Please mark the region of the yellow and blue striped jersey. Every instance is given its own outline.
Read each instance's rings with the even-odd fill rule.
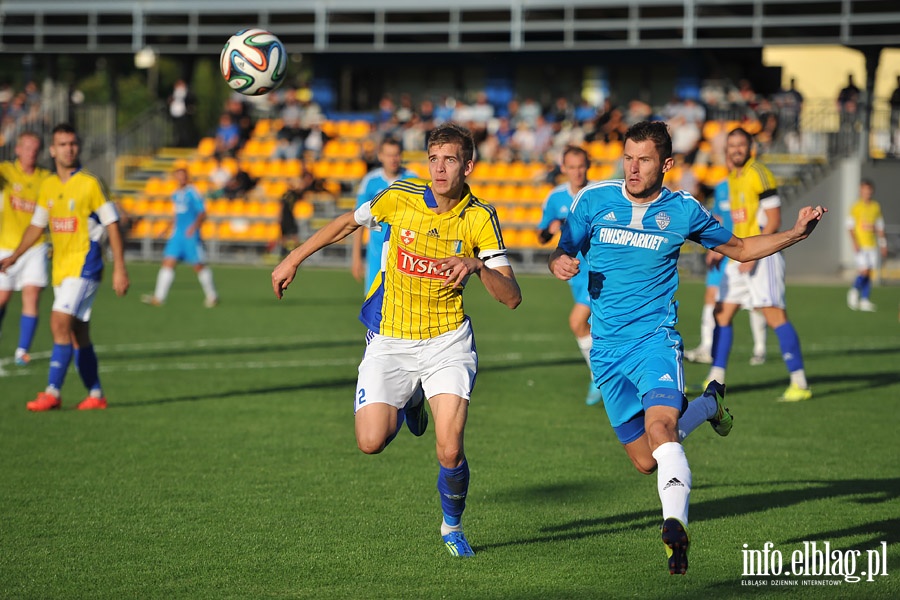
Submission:
[[[34,172],[30,174],[25,173],[21,168],[19,161],[0,163],[0,194],[2,194],[2,212],[0,212],[0,250],[15,250],[18,246],[24,233],[31,221],[37,201],[40,184],[51,174],[47,169],[35,168]],[[45,242],[47,238],[43,235],[34,243],[37,245]]]
[[[38,205],[46,210],[51,244],[53,249],[52,262],[53,286],[59,286],[64,278],[78,277],[99,280],[103,269],[101,241],[104,231],[99,212],[109,201],[103,185],[97,177],[83,170],[77,170],[64,184],[56,173],[46,179],[40,189]]]
[[[739,174],[734,170],[730,172],[728,178],[733,226],[733,233],[737,236],[742,238],[758,235],[766,224],[764,209],[779,207],[780,205],[775,178],[771,171],[751,157],[741,170]]]
[[[437,204],[428,182],[421,179],[408,179],[395,182],[356,212],[358,223],[370,226],[380,222],[388,242],[381,273],[373,280],[359,318],[370,330],[386,336],[407,339],[427,339],[458,328],[465,318],[461,288],[443,287],[446,276],[438,272],[437,265],[441,260],[452,256],[481,258],[489,266],[508,264],[498,217],[494,208],[474,197],[466,185],[462,200],[450,211],[439,215],[433,211]]]
[[[883,218],[880,204],[874,200],[866,201],[859,200],[851,207],[848,225],[852,230],[861,249],[871,249],[877,247],[877,240],[876,231],[883,229]]]

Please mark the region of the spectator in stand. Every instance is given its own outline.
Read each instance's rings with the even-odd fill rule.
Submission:
[[[300,123],[303,116],[303,111],[300,105],[296,89],[292,87],[285,90],[282,96],[283,100],[283,104],[280,109],[280,116],[283,122],[289,122]]]
[[[520,106],[518,112],[518,118],[527,123],[531,127],[536,127],[538,118],[544,113],[542,107],[532,98],[528,96]]]
[[[842,129],[845,124],[851,124],[855,123],[857,115],[860,96],[860,90],[854,83],[852,73],[848,77],[848,84],[840,90],[837,100],[838,108],[841,115],[841,123]]]
[[[434,124],[439,125],[445,122],[452,120],[456,104],[456,100],[452,97],[448,96],[442,96],[441,101],[435,106],[434,115]]]
[[[574,118],[574,112],[568,100],[565,96],[558,96],[555,101],[547,116],[548,121],[555,123],[571,122]]]
[[[416,116],[411,95],[405,92],[400,95],[399,105],[394,115],[398,124],[404,127]]]
[[[537,155],[536,146],[536,139],[534,131],[524,119],[518,125],[510,140],[510,148],[518,159],[526,161],[530,161],[535,160]]]
[[[788,90],[781,90],[774,96],[774,105],[782,128],[784,141],[789,153],[797,153],[800,149],[800,141],[799,137],[800,127],[800,119],[803,101],[803,95],[796,89],[795,79],[791,78]]]
[[[194,131],[193,116],[196,104],[196,100],[183,79],[178,79],[173,86],[173,90],[168,99],[168,107],[174,130],[176,147],[193,147],[196,143],[196,137]]]
[[[636,123],[648,120],[652,117],[653,112],[651,106],[645,102],[637,99],[634,99],[628,102],[627,109],[623,116],[626,128]]]
[[[218,153],[213,156],[215,164],[209,175],[210,189],[209,196],[217,198],[223,196],[225,187],[232,178],[232,172],[224,165],[222,156]]]
[[[240,139],[240,131],[231,113],[225,112],[220,117],[215,139],[216,142],[215,147],[216,154],[220,156],[235,156],[239,147]]]
[[[384,94],[379,102],[377,116],[377,122],[380,129],[384,129],[393,120],[396,108],[395,103],[391,94]]]
[[[535,155],[534,160],[545,160],[547,154],[552,147],[553,140],[556,132],[555,132],[552,124],[548,122],[546,118],[541,115],[537,119],[534,127],[535,137]]]
[[[494,116],[494,108],[488,101],[487,95],[483,90],[477,93],[475,103],[469,109],[470,120],[475,123],[477,127],[485,128],[487,124]]]
[[[900,151],[900,74],[897,77],[897,86],[893,92],[889,100],[890,108],[890,119],[891,153],[897,155]]]
[[[226,184],[222,192],[225,198],[232,200],[243,197],[256,186],[256,180],[239,167]]]
[[[283,120],[282,126],[276,134],[276,148],[274,152],[274,158],[283,159],[295,159],[301,157],[304,144],[306,138],[309,133],[309,130],[301,128],[297,119],[293,116]]]
[[[322,129],[323,118],[319,115],[310,119],[306,124],[308,128],[308,132],[305,137],[303,145],[304,152],[309,154],[314,159],[320,158],[323,150],[330,138]]]
[[[594,119],[597,114],[597,108],[590,103],[587,99],[583,99],[574,110],[573,117],[575,121],[583,125]]]

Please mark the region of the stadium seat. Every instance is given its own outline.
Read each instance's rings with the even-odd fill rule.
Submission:
[[[201,236],[204,240],[213,239],[216,237],[217,231],[217,226],[215,222],[207,220],[202,223],[201,228]]]
[[[146,219],[137,219],[134,224],[130,232],[131,237],[141,239],[149,237],[151,233],[151,222]]]
[[[212,157],[215,153],[216,149],[216,142],[214,138],[210,137],[206,137],[201,139],[198,145],[198,155],[204,158]]]
[[[271,120],[267,119],[259,119],[256,123],[252,135],[255,138],[265,138],[269,136],[272,132],[272,124]]]
[[[312,217],[314,210],[313,205],[307,201],[303,200],[298,202],[294,205],[293,212],[295,219],[300,220],[306,220]]]

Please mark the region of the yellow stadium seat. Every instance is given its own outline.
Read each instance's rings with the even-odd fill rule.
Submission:
[[[503,230],[502,235],[504,243],[507,248],[515,248],[519,246],[520,233],[519,230],[508,228]]]
[[[163,184],[162,180],[158,177],[149,177],[145,183],[144,192],[147,196],[156,196],[162,194]]]
[[[619,160],[622,157],[624,145],[621,141],[613,141],[607,143],[606,147],[605,160],[614,162]]]
[[[169,233],[170,225],[170,221],[163,219],[158,219],[153,222],[152,227],[152,237],[157,238],[161,238],[165,236]]]
[[[215,153],[216,147],[216,143],[215,138],[209,137],[205,137],[200,140],[198,147],[198,154],[202,157],[212,157]]]
[[[201,228],[201,237],[204,239],[212,239],[216,237],[217,229],[216,223],[209,220],[207,220],[202,223]]]
[[[347,177],[353,179],[361,179],[366,173],[366,163],[362,160],[357,159],[350,162],[347,166]]]
[[[278,240],[281,236],[281,229],[279,223],[267,223],[265,231],[265,241],[273,241]]]
[[[272,124],[271,120],[267,119],[259,119],[256,123],[254,127],[253,133],[253,137],[260,138],[264,138],[270,135],[272,131]]]
[[[261,208],[260,215],[264,217],[271,218],[276,218],[280,215],[281,211],[281,203],[276,201],[270,201],[261,203]]]
[[[321,129],[326,136],[333,138],[337,135],[337,123],[333,121],[324,121],[321,125]]]
[[[723,122],[715,120],[709,120],[704,123],[702,129],[702,138],[706,140],[710,140],[717,136],[723,130]]]
[[[306,201],[299,201],[294,205],[293,212],[294,217],[299,220],[304,220],[308,219],[312,217],[314,211],[314,207],[310,202]]]
[[[130,233],[132,237],[142,239],[150,236],[151,230],[151,222],[146,219],[138,219],[134,224],[132,228]]]

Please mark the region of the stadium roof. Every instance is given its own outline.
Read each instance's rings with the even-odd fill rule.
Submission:
[[[432,6],[407,0],[133,0],[3,0],[0,4],[0,51],[26,53],[131,53],[149,45],[162,54],[217,53],[226,38],[239,29],[258,25],[273,31],[295,52],[478,52],[761,47],[766,45],[841,44],[852,46],[900,46],[900,1],[888,0],[456,0],[448,5]]]

